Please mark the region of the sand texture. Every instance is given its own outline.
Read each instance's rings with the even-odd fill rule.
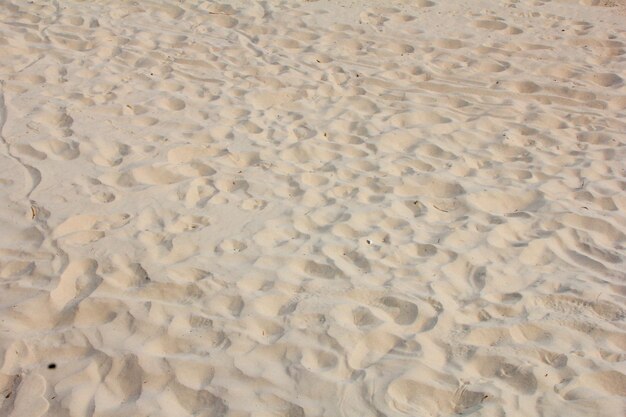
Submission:
[[[206,1],[52,1],[0,0],[0,417],[427,417],[431,416],[540,417],[618,417],[626,414],[626,6],[620,1],[573,0],[235,1],[225,4]]]

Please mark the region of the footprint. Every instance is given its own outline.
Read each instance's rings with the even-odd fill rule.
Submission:
[[[109,203],[113,202],[116,198],[116,196],[114,193],[105,191],[97,191],[92,194],[91,198],[90,198],[92,202],[103,203]]]
[[[184,100],[174,97],[167,97],[169,98],[164,98],[159,100],[158,103],[160,107],[167,110],[178,111],[183,110],[186,106],[186,104]]]
[[[408,325],[414,323],[418,315],[418,307],[414,303],[391,296],[387,296],[379,299],[373,306],[381,309],[393,318],[394,322],[401,325]]]
[[[160,233],[145,231],[137,234],[137,238],[144,246],[152,260],[167,265],[174,264],[188,259],[196,254],[198,247],[193,235],[183,234],[173,236],[169,234]]]
[[[300,363],[307,369],[316,372],[323,372],[334,368],[339,364],[339,359],[335,353],[317,349],[303,349]]]
[[[127,403],[134,403],[140,398],[145,380],[143,370],[136,355],[132,354],[128,354],[110,358],[105,375],[94,396],[94,404],[96,409],[106,412],[105,410],[115,410]]]
[[[508,26],[507,24],[501,21],[497,20],[478,20],[474,22],[474,26],[482,29],[493,30],[503,30],[507,28]]]
[[[227,152],[221,149],[191,145],[189,146],[182,146],[173,148],[168,151],[167,156],[168,162],[172,164],[181,164],[188,163],[195,160],[201,161],[217,157],[224,155]]]
[[[432,43],[437,47],[447,49],[458,49],[463,47],[464,46],[463,42],[457,39],[454,39],[444,38],[442,39],[437,39]]]
[[[410,256],[415,257],[431,257],[437,254],[437,248],[433,245],[429,244],[413,243],[401,246],[401,249],[405,252]]]
[[[334,265],[342,271],[348,276],[353,275],[361,275],[365,273],[369,273],[371,270],[371,266],[366,257],[357,251],[346,246],[330,245],[324,245],[321,252],[334,262]]]
[[[388,386],[386,392],[386,399],[389,403],[388,405],[396,414],[433,416],[438,415],[450,415],[455,411],[453,410],[454,398],[461,402],[461,397],[457,397],[455,393],[452,389],[447,389],[436,381],[431,384],[408,378],[403,377],[393,380]]]
[[[285,331],[283,326],[279,324],[280,321],[275,319],[259,317],[244,317],[240,319],[240,324],[244,330],[243,333],[249,335],[254,340],[263,344],[270,344],[274,343],[284,335]]]
[[[69,136],[72,134],[71,127],[74,121],[72,117],[68,113],[66,107],[60,107],[49,104],[34,110],[31,115],[31,120],[52,130],[61,132],[65,136]]]
[[[57,239],[62,239],[69,243],[84,243],[85,240],[90,241],[97,240],[103,237],[107,231],[121,227],[128,223],[130,216],[126,214],[118,214],[109,216],[87,215],[77,215],[69,218],[53,229],[52,236]]]
[[[130,148],[128,145],[118,142],[109,140],[97,139],[90,139],[90,144],[96,145],[94,151],[98,153],[92,157],[93,162],[100,166],[111,167],[119,165],[123,162],[124,158],[130,154]]]
[[[411,129],[404,129],[400,130],[394,130],[378,137],[377,140],[380,149],[386,151],[390,151],[411,152],[423,140],[420,136],[419,132],[415,131],[411,131]]]
[[[623,79],[618,75],[614,73],[597,73],[591,74],[586,76],[585,78],[590,81],[600,86],[605,87],[613,87],[619,85],[623,83]]]
[[[182,196],[181,199],[184,200],[187,207],[204,207],[213,196],[217,194],[217,190],[214,186],[213,182],[207,178],[198,178],[191,181],[186,188],[181,191]]]
[[[369,308],[362,306],[356,308],[352,310],[352,320],[355,326],[357,326],[359,329],[366,330],[376,327],[384,323],[384,322],[373,314]]]
[[[26,144],[15,144],[10,148],[18,155],[22,157],[35,159],[38,160],[43,160],[47,158],[47,153],[43,152],[37,150],[31,146]]]
[[[273,225],[268,222],[268,227],[257,232],[253,237],[254,242],[261,247],[265,247],[272,248],[282,246],[299,237],[300,233],[291,226],[279,225]]]
[[[459,196],[465,193],[464,188],[459,184],[455,182],[442,180],[428,176],[419,179],[420,183],[414,184],[404,184],[394,188],[394,193],[402,197],[415,197],[422,196],[447,199]]]
[[[140,183],[152,185],[170,185],[184,180],[184,177],[172,171],[165,166],[144,166],[131,170],[130,172],[134,180]]]
[[[81,52],[87,51],[93,49],[94,45],[92,41],[85,40],[76,35],[72,33],[65,33],[59,32],[47,35],[52,45],[60,49],[69,49]]]
[[[320,263],[310,260],[296,260],[291,263],[292,268],[297,272],[306,276],[317,278],[332,279],[339,274],[339,270],[335,266],[327,264]]]
[[[439,124],[452,122],[452,120],[446,117],[445,117],[434,111],[412,111],[408,112],[400,113],[389,118],[389,122],[395,127],[404,129],[413,126],[418,126]]]
[[[197,391],[201,391],[209,386],[215,374],[215,370],[213,366],[204,361],[193,358],[177,358],[173,357],[167,359],[167,360],[173,371],[178,382],[185,386]]]
[[[495,190],[495,189],[468,194],[467,198],[468,202],[476,207],[480,210],[488,213],[497,214],[504,214],[527,210],[531,206],[541,201],[541,194],[535,191],[503,190]]]
[[[72,160],[80,156],[79,144],[75,141],[65,141],[58,139],[49,139],[32,143],[32,148],[52,159],[59,160]]]
[[[14,403],[12,411],[6,417],[39,417],[45,415],[49,408],[49,403],[44,396],[47,384],[45,378],[38,374],[28,374],[23,377],[16,390]]]
[[[355,345],[351,346],[347,351],[347,361],[349,366],[356,370],[367,368],[372,366],[378,363],[401,342],[400,338],[384,331],[374,330],[362,337],[361,337]]]
[[[149,282],[150,278],[147,272],[140,263],[132,262],[128,256],[115,254],[103,264],[99,266],[98,273],[104,278],[106,286],[110,285],[114,287],[126,289],[142,286]]]
[[[533,374],[532,369],[521,364],[516,364],[517,361],[512,361],[508,358],[494,355],[486,356],[479,355],[472,358],[470,366],[475,367],[479,373],[484,378],[498,378],[513,388],[521,394],[527,395],[531,395],[536,392],[538,385],[537,379]]]
[[[52,303],[57,309],[71,311],[71,308],[79,304],[82,300],[88,296],[101,284],[102,278],[96,274],[97,262],[91,259],[84,259],[80,260],[72,260],[62,272],[57,285],[50,293],[50,299]]]
[[[248,247],[245,243],[237,240],[231,239],[226,239],[218,244],[215,250],[218,253],[238,253],[243,251]]]
[[[228,29],[233,28],[238,25],[239,21],[235,18],[227,14],[221,13],[217,13],[209,14],[206,18],[208,22],[222,28],[226,28]]]

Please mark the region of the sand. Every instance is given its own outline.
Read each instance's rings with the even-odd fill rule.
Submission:
[[[441,0],[234,2],[224,4],[202,1],[0,1],[0,417],[69,416],[389,417],[404,416],[621,416],[626,410],[626,8],[620,1],[445,1]]]

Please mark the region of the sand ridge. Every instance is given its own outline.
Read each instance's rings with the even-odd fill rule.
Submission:
[[[625,28],[620,3],[582,0],[439,1],[319,1],[228,2],[0,2],[0,395],[0,415],[17,416],[546,416],[617,416],[625,412],[626,383],[625,352],[626,120]]]

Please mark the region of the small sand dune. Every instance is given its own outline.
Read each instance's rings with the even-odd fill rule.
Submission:
[[[0,417],[200,416],[204,417],[405,416],[569,417],[622,416],[626,411],[626,8],[623,1],[569,0],[446,1],[442,0],[284,1],[0,1]]]

